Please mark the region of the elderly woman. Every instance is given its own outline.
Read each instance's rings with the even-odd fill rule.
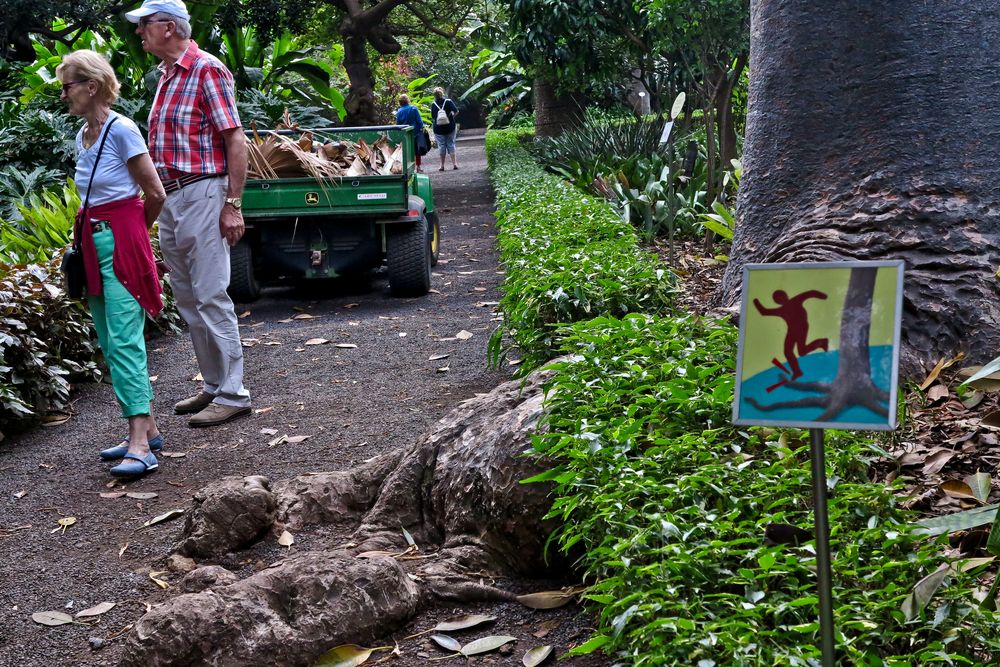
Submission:
[[[165,201],[165,193],[135,122],[111,110],[120,86],[108,61],[93,51],[81,50],[66,55],[56,72],[69,113],[86,120],[76,138],[77,160],[75,178],[83,204],[73,232],[83,252],[88,302],[98,339],[110,372],[114,392],[124,418],[128,420],[128,434],[121,443],[100,452],[102,460],[125,459],[110,471],[114,477],[137,478],[157,469],[158,461],[152,450],[161,450],[163,441],[151,412],[152,392],[148,374],[144,335],[145,314],[156,317],[163,308],[160,285],[148,233]]]

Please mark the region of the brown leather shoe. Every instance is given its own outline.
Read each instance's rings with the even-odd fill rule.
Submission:
[[[174,407],[175,414],[188,414],[200,412],[213,401],[214,396],[206,392],[202,391],[195,395],[176,403]]]
[[[219,425],[227,422],[240,416],[250,414],[251,410],[251,406],[230,406],[217,403],[210,403],[205,408],[193,416],[188,421],[189,427],[207,427]]]

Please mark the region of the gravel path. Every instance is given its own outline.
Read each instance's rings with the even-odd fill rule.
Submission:
[[[163,561],[180,532],[180,520],[138,530],[147,519],[186,505],[194,491],[224,476],[259,474],[278,479],[307,472],[344,469],[384,451],[410,443],[461,400],[492,389],[509,375],[486,368],[486,349],[502,278],[495,256],[493,204],[481,136],[464,137],[459,146],[460,171],[431,171],[443,229],[441,260],[434,273],[432,294],[418,299],[391,299],[383,273],[374,276],[369,285],[322,287],[323,295],[282,288],[267,290],[261,302],[237,306],[246,350],[246,381],[254,402],[254,416],[214,429],[194,430],[171,411],[173,403],[197,390],[197,369],[187,334],[158,337],[148,345],[158,421],[167,443],[158,474],[113,490],[157,494],[153,499],[104,498],[112,481],[96,451],[117,441],[124,431],[109,384],[82,386],[76,396],[73,419],[58,426],[42,427],[0,443],[0,666],[115,665],[121,660],[122,634],[147,608],[174,593],[158,589],[148,573],[167,569]],[[73,614],[104,601],[117,603],[93,625],[39,626],[30,615],[49,609]],[[544,618],[564,627],[551,636],[580,642],[581,622],[564,609]],[[494,605],[500,616],[527,633],[539,619],[515,605]],[[244,575],[265,565],[256,552],[248,560],[226,563]],[[280,435],[310,436],[302,442],[270,445]],[[393,664],[418,666],[426,660],[411,653]],[[521,664],[518,654],[494,656],[503,663]],[[63,532],[56,520],[70,515],[77,520]],[[426,618],[465,611],[438,609]],[[313,338],[328,339],[328,344],[304,345]],[[417,619],[410,627],[424,629],[429,621]],[[175,584],[178,577],[170,572],[160,577]],[[97,651],[90,646],[91,637],[104,643]],[[510,626],[496,633],[517,634]],[[472,338],[455,337],[464,329]],[[335,347],[348,342],[357,348]]]

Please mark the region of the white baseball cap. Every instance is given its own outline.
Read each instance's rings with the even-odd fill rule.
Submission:
[[[158,13],[166,13],[187,20],[191,19],[183,0],[145,0],[139,8],[130,12],[125,13],[125,17],[132,23],[139,23],[141,18]]]

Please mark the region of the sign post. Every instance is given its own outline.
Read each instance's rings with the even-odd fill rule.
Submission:
[[[903,261],[746,265],[744,269],[736,384],[733,412],[733,424],[809,428],[822,659],[823,667],[835,666],[835,653],[831,554],[829,534],[827,478],[825,468],[824,429],[893,430],[896,425],[896,403],[903,276]]]

